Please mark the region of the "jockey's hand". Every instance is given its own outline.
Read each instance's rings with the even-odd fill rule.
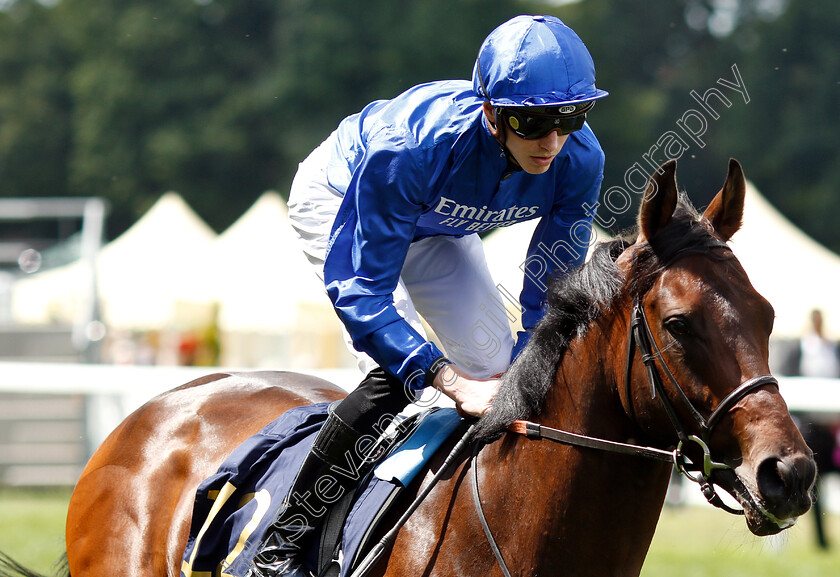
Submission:
[[[498,390],[500,383],[499,378],[483,379],[475,379],[469,376],[453,364],[450,363],[440,370],[434,380],[434,386],[444,394],[455,402],[457,408],[460,412],[480,418],[490,407],[491,402]]]

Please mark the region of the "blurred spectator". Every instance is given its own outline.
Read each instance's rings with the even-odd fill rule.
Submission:
[[[815,308],[810,315],[811,329],[801,338],[800,345],[799,374],[808,377],[840,378],[840,357],[837,344],[825,337],[822,312]],[[837,431],[822,423],[816,423],[807,415],[796,415],[802,434],[810,448],[814,451],[814,455],[820,475],[840,470],[838,459]],[[829,549],[829,541],[822,519],[824,514],[822,501],[820,497],[821,479],[819,475],[814,487],[814,497],[813,516],[815,521],[816,535],[818,546],[824,549]]]
[[[832,455],[832,460],[834,467],[834,471],[840,472],[840,424],[836,424],[831,427],[831,431],[834,438],[834,442],[835,446]]]
[[[801,352],[801,338],[785,337],[771,337],[769,351],[769,363],[772,374],[786,376],[799,376]]]
[[[800,342],[801,353],[799,371],[801,376],[835,378],[840,377],[840,356],[838,356],[838,348],[836,343],[828,339],[824,335],[822,312],[818,309],[813,309],[810,316],[811,330],[803,336]]]

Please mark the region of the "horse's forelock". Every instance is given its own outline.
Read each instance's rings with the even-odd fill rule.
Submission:
[[[628,281],[628,291],[633,298],[639,298],[648,292],[656,278],[676,260],[689,254],[702,254],[717,260],[734,257],[727,244],[717,237],[685,195],[681,194],[677,208],[669,223],[651,241],[639,243],[634,249]]]

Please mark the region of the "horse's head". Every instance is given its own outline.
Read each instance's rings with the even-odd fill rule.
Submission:
[[[665,164],[652,177],[640,210],[638,239],[615,262],[628,278],[628,296],[635,308],[628,321],[636,327],[627,361],[626,389],[622,391],[622,402],[645,433],[671,444],[682,427],[681,448],[692,463],[708,462],[704,472],[694,474],[701,483],[714,483],[734,495],[743,507],[750,530],[757,535],[774,534],[787,527],[810,508],[810,491],[816,476],[812,454],[790,416],[768,367],[768,344],[774,317],[772,306],[753,288],[744,270],[726,243],[741,225],[746,182],[739,162],[731,159],[725,184],[701,217],[679,196],[675,177],[676,161]]]

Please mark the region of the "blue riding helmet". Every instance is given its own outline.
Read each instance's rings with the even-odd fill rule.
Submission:
[[[555,16],[518,16],[497,27],[483,42],[473,70],[473,88],[478,95],[488,100],[495,108],[518,107],[543,107],[590,102],[607,96],[608,92],[596,88],[594,63],[588,50],[576,33]]]

